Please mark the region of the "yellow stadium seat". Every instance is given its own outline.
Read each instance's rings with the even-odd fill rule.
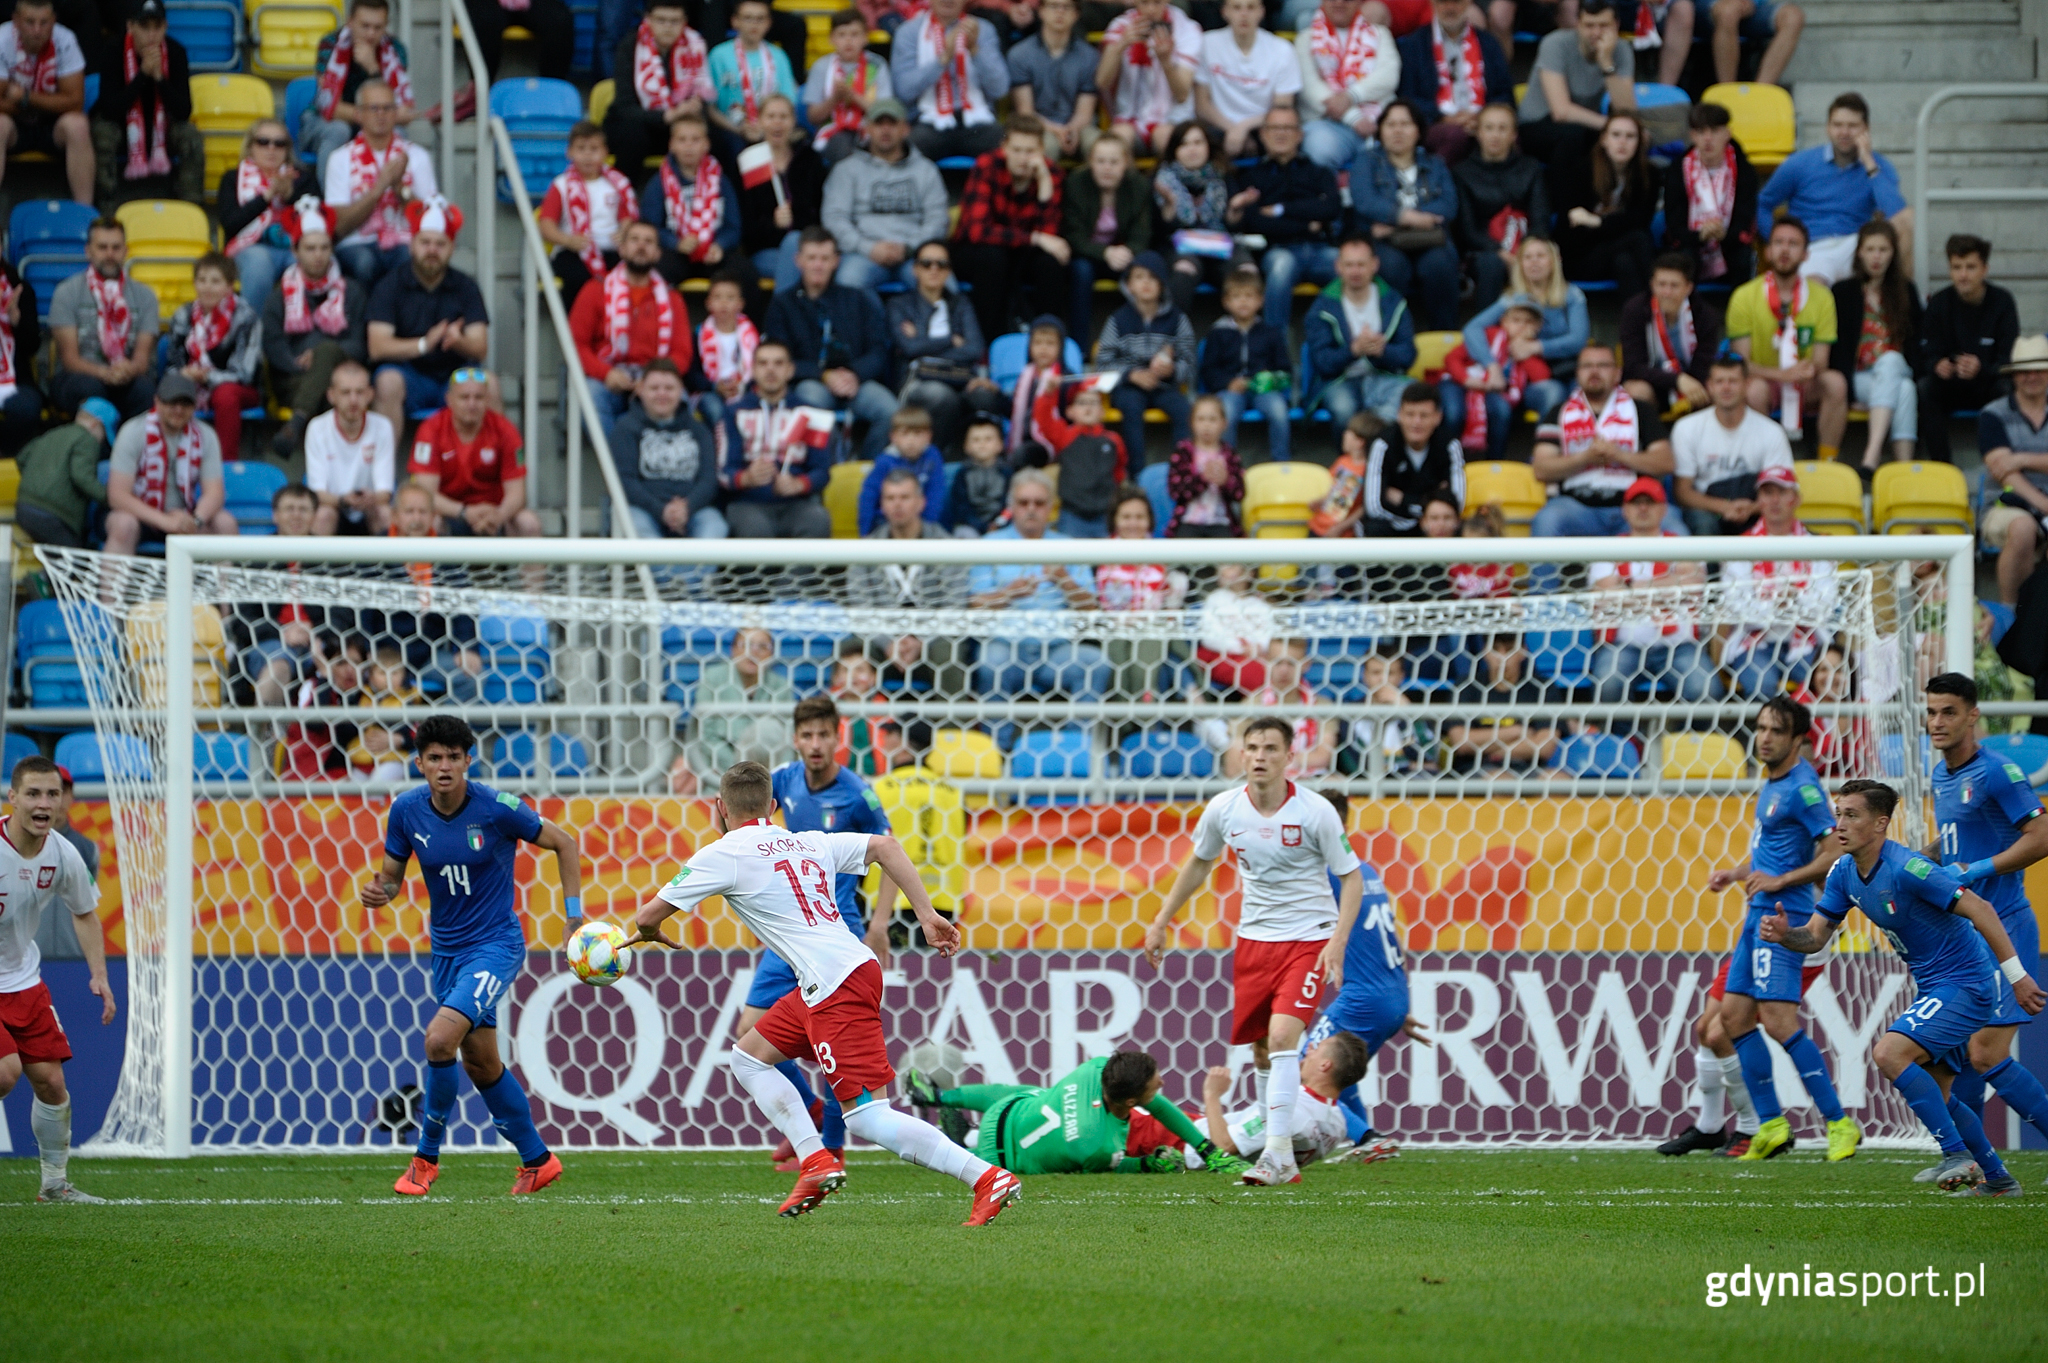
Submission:
[[[193,76],[190,81],[194,124],[202,133],[206,149],[205,188],[210,195],[225,172],[239,162],[242,140],[250,126],[257,120],[276,116],[276,97],[269,83],[252,75],[223,73]]]
[[[1418,357],[1408,373],[1411,378],[1421,382],[1430,371],[1441,370],[1449,354],[1461,343],[1462,335],[1456,331],[1418,332],[1415,337]]]
[[[13,459],[0,459],[0,522],[13,522],[21,479],[18,463]]]
[[[1799,518],[1810,530],[1825,534],[1861,534],[1866,530],[1861,479],[1851,467],[1836,461],[1796,461],[1794,467],[1801,493]]]
[[[121,206],[115,214],[127,230],[129,273],[138,282],[150,286],[157,295],[167,330],[169,313],[194,297],[190,265],[214,246],[213,233],[204,211],[195,204],[172,200],[137,200]]]
[[[1467,511],[1492,504],[1499,505],[1509,536],[1528,536],[1530,522],[1547,500],[1547,493],[1527,464],[1509,461],[1478,461],[1465,465]]]
[[[1797,131],[1793,100],[1783,87],[1744,82],[1712,85],[1701,94],[1701,104],[1717,104],[1729,110],[1732,134],[1759,172],[1768,172],[1786,159],[1797,146]]]
[[[587,116],[590,122],[602,124],[616,96],[616,84],[614,79],[606,79],[595,83],[590,92]]]
[[[252,46],[251,71],[268,79],[283,79],[316,73],[319,43],[343,24],[340,3],[325,3],[321,0],[288,0],[283,4],[265,0],[247,5],[247,25]]]
[[[1971,534],[1974,528],[1968,487],[1961,471],[1951,464],[1916,461],[1880,465],[1873,486],[1873,520],[1877,534],[1937,533],[1946,529]]]
[[[1745,774],[1747,762],[1746,755],[1741,745],[1729,736],[1713,733],[1671,733],[1663,737],[1661,773],[1664,780],[1716,780],[1739,779]]]
[[[1004,755],[989,735],[967,730],[942,729],[935,732],[923,766],[932,773],[950,780],[983,780],[1000,779],[1005,773]]]
[[[165,658],[167,608],[161,601],[138,605],[128,625],[123,648],[132,674],[137,676],[144,705],[163,706],[168,682]],[[203,706],[219,706],[228,657],[222,616],[214,606],[203,603],[193,606],[194,703]]]
[[[823,503],[831,516],[833,538],[858,538],[859,503],[861,488],[872,465],[871,461],[851,461],[837,464],[832,467]]]
[[[1332,479],[1327,468],[1301,460],[1258,464],[1245,471],[1246,493],[1242,509],[1247,534],[1268,538],[1305,538],[1311,505],[1329,494]]]

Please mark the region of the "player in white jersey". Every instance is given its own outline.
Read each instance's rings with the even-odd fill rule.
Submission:
[[[1363,1079],[1371,1057],[1364,1042],[1353,1033],[1338,1032],[1322,1041],[1301,1063],[1301,1091],[1293,1109],[1292,1148],[1299,1165],[1331,1157],[1351,1144],[1344,1111],[1337,1101],[1341,1091]],[[1204,1118],[1211,1138],[1222,1150],[1250,1158],[1264,1146],[1268,1115],[1256,1105],[1226,1114],[1222,1105],[1237,1077],[1226,1067],[1212,1067],[1204,1080]]]
[[[976,1194],[966,1225],[985,1225],[1019,1197],[1021,1181],[951,1142],[937,1128],[889,1107],[887,1093],[894,1076],[881,1026],[882,971],[873,951],[843,925],[835,891],[836,874],[860,875],[874,863],[906,894],[931,946],[947,957],[960,947],[960,930],[935,912],[914,866],[893,836],[789,830],[775,824],[771,772],[762,764],[744,761],[725,771],[713,811],[723,837],[697,851],[681,871],[639,911],[635,920],[642,940],[680,947],[659,930],[664,919],[716,895],[795,973],[798,987],[782,996],[735,1045],[728,1062],[737,1080],[788,1139],[802,1161],[797,1184],[778,1212],[786,1217],[805,1214],[846,1183],[845,1165],[823,1142],[797,1090],[775,1067],[797,1057],[817,1063],[844,1108],[847,1131],[911,1162],[959,1178]]]
[[[73,1055],[48,991],[40,977],[40,953],[34,939],[43,913],[56,901],[69,910],[88,967],[91,992],[102,1000],[102,1025],[111,1022],[117,1007],[106,974],[104,939],[97,914],[98,890],[77,850],[53,828],[64,797],[64,779],[56,763],[38,756],[21,759],[13,770],[8,797],[13,809],[0,831],[0,981],[0,1097],[4,1097],[26,1073],[34,1093],[30,1123],[39,1148],[42,1174],[38,1202],[96,1203],[102,1201],[71,1186],[67,1176],[72,1114],[62,1066]]]
[[[1343,952],[1359,909],[1363,888],[1361,864],[1332,805],[1318,794],[1298,788],[1286,775],[1293,726],[1285,719],[1263,714],[1247,722],[1241,739],[1247,782],[1212,798],[1196,826],[1193,850],[1146,935],[1145,952],[1155,968],[1163,957],[1174,917],[1204,884],[1226,847],[1234,850],[1244,890],[1233,960],[1234,1014],[1231,1045],[1253,1045],[1261,1105],[1267,1109],[1264,1150],[1242,1181],[1265,1186],[1300,1181],[1292,1138],[1293,1114],[1302,1083],[1298,1043],[1316,1014],[1324,984],[1333,993],[1341,988]],[[1340,896],[1332,897],[1328,876],[1339,876]]]

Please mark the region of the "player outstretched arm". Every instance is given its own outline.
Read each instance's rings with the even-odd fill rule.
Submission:
[[[899,841],[891,834],[874,834],[869,837],[868,864],[879,866],[883,874],[882,886],[885,890],[892,884],[900,888],[922,927],[927,941],[943,957],[949,957],[959,950],[962,939],[960,928],[937,913],[918,874]],[[886,947],[886,918],[878,913],[876,918],[882,929]],[[870,924],[869,935],[874,936],[876,924]]]
[[[580,888],[580,843],[576,835],[544,818],[540,823],[540,832],[531,840],[535,846],[554,854],[564,904],[565,916],[562,944],[565,951],[569,939],[581,925],[583,917]]]
[[[2048,816],[2036,815],[2028,819],[2019,837],[2008,847],[1992,856],[1956,865],[1953,869],[1966,886],[1993,877],[2019,872],[2048,857]],[[1928,856],[1938,864],[1941,860],[1938,847]]]
[[[1204,886],[1217,861],[1192,855],[1179,872],[1163,907],[1147,930],[1144,950],[1149,963],[1158,966],[1168,945],[1168,932],[1173,921],[1190,898]],[[1354,893],[1351,903],[1354,914],[1359,900]]]
[[[1230,1069],[1219,1066],[1208,1069],[1204,1082],[1204,1116],[1210,1139],[1219,1150],[1231,1155],[1243,1155],[1236,1148],[1223,1107],[1223,1099],[1229,1093],[1234,1081]]]

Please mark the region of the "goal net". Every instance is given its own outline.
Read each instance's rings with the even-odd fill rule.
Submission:
[[[1970,588],[1955,540],[1712,541],[1713,557],[1661,577],[1600,566],[1613,541],[1146,542],[1143,566],[1117,565],[1108,541],[723,543],[176,540],[168,563],[39,548],[89,698],[116,840],[104,911],[131,989],[125,1069],[96,1149],[113,1152],[391,1147],[413,1137],[431,999],[427,895],[416,869],[396,904],[366,911],[357,892],[380,861],[389,800],[411,782],[410,729],[432,712],[463,715],[479,735],[473,778],[518,795],[581,838],[586,913],[625,920],[714,829],[709,796],[731,761],[791,762],[794,702],[824,692],[839,702],[842,762],[863,776],[969,949],[949,962],[924,949],[899,904],[884,1002],[892,1045],[949,1044],[964,1075],[990,1082],[1046,1083],[1090,1054],[1139,1045],[1161,1060],[1169,1096],[1198,1112],[1204,1068],[1249,1061],[1228,1044],[1238,876],[1226,862],[1191,907],[1158,971],[1137,950],[1189,848],[1202,800],[1232,783],[1236,726],[1253,713],[1294,719],[1298,779],[1344,802],[1353,842],[1391,892],[1409,951],[1412,1011],[1437,1043],[1388,1045],[1366,1082],[1375,1127],[1413,1144],[1631,1143],[1669,1135],[1692,1093],[1694,1017],[1742,918],[1741,894],[1708,894],[1709,872],[1745,859],[1759,781],[1747,747],[1759,697],[1790,688],[1816,711],[1815,760],[1827,784],[1874,774],[1906,795],[1894,836],[1925,845],[1927,784],[1916,683],[1947,665],[1946,596]],[[758,944],[719,900],[686,927],[688,951],[643,955],[614,989],[576,985],[561,964],[562,902],[550,861],[521,850],[518,905],[532,953],[500,1016],[500,1037],[556,1147],[751,1147],[774,1139],[721,1064],[752,979]],[[1913,993],[1897,957],[1856,917],[1805,1002],[1843,1099],[1875,1140],[1914,1141],[1920,1128],[1867,1062],[1871,1043]],[[448,1137],[456,1147],[498,1139],[472,1094]],[[1817,1121],[1782,1055],[1777,1077],[1796,1124]]]

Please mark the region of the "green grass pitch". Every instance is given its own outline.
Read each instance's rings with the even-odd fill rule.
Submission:
[[[939,1359],[975,1363],[1031,1359],[1563,1359],[1870,1360],[2039,1358],[2048,1335],[2048,1155],[2019,1154],[2011,1165],[2031,1192],[2020,1202],[1951,1201],[1908,1181],[1924,1157],[1877,1150],[1832,1167],[1805,1150],[1759,1166],[1633,1152],[1410,1152],[1394,1162],[1309,1169],[1299,1188],[1250,1191],[1206,1175],[1028,1178],[1024,1199],[985,1231],[964,1230],[965,1188],[877,1153],[856,1154],[847,1191],[796,1222],[772,1215],[790,1182],[758,1154],[571,1155],[561,1184],[514,1204],[509,1155],[450,1155],[433,1199],[418,1204],[389,1194],[403,1157],[198,1157],[186,1163],[74,1160],[76,1182],[119,1203],[91,1208],[34,1205],[35,1161],[0,1160],[0,1331],[5,1357],[35,1363],[169,1359],[749,1360]],[[1744,1266],[1921,1275],[1900,1299],[1739,1298],[1709,1309],[1704,1277]],[[1987,1299],[1954,1303],[1953,1277],[1981,1265]]]

